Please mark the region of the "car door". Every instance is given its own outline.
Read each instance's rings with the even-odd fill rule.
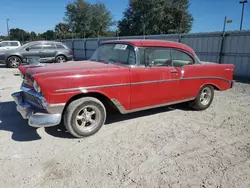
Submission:
[[[131,110],[135,109],[142,108],[169,103],[175,101],[179,99],[178,87],[180,75],[176,69],[172,65],[171,54],[171,50],[167,48],[146,47],[148,48],[139,48],[140,60],[140,66],[137,68],[131,68]],[[149,66],[145,66],[145,62],[147,65],[149,62]]]
[[[54,42],[50,42],[48,43],[44,43],[43,45],[42,52],[41,56],[42,56],[44,62],[53,62],[55,58],[57,50],[55,45]]]
[[[25,61],[29,58],[32,57],[37,57],[42,58],[42,43],[36,43],[32,44],[26,48],[24,50],[23,48],[22,54]]]
[[[199,87],[201,86],[202,79],[194,79],[193,74],[195,71],[195,74],[199,74],[196,70],[194,64],[195,64],[195,60],[193,56],[187,52],[176,49],[172,49],[171,53],[172,55],[172,57],[173,65],[178,72],[181,76],[180,82],[179,85],[180,89],[179,91],[180,95],[180,99],[187,99],[195,97],[197,91],[199,91]]]

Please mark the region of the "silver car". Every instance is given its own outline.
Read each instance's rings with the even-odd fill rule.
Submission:
[[[8,67],[11,68],[15,68],[22,64],[23,63],[28,63],[27,60],[31,57],[36,57],[40,58],[40,62],[43,63],[54,63],[52,62],[59,63],[69,61],[73,59],[73,54],[71,49],[64,44],[60,42],[50,41],[34,41],[36,42],[31,42],[24,45],[18,48],[12,50],[0,51],[0,63],[4,64]]]

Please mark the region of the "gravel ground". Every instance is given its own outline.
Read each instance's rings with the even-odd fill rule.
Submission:
[[[84,139],[72,139],[62,126],[47,128],[35,129],[28,126],[26,121],[16,112],[15,105],[10,96],[11,92],[18,91],[21,79],[13,74],[14,70],[0,67],[0,177],[1,187],[32,187],[115,187],[172,188],[181,187],[186,188],[190,187],[213,188],[250,188],[250,84],[236,83],[233,89],[223,92],[216,92],[214,101],[211,107],[205,111],[201,112],[190,111],[182,105],[178,105],[125,115],[114,115],[108,118],[106,125],[95,135]]]

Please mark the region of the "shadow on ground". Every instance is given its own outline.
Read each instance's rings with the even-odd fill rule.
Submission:
[[[11,138],[16,141],[21,142],[33,141],[41,139],[41,136],[37,133],[37,129],[29,126],[27,120],[22,119],[21,115],[16,111],[16,104],[13,102],[3,102],[1,103],[0,104],[0,131],[7,131],[12,133],[12,134]],[[190,110],[188,109],[186,104],[177,104],[179,105],[175,105],[167,107],[163,107],[149,110],[132,113],[130,114],[122,115],[118,113],[109,115],[107,118],[105,125],[110,125],[114,123],[121,122],[126,120],[138,118],[146,116],[165,112],[170,111],[177,109],[186,110]],[[61,123],[60,125],[53,127],[45,128],[45,132],[50,135],[56,137],[73,139],[73,137],[69,134],[65,128]]]
[[[250,77],[240,76],[234,76],[234,81],[236,82],[250,84]]]

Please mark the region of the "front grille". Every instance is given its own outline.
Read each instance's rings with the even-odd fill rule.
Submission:
[[[42,101],[37,97],[26,92],[23,92],[23,96],[25,101],[29,103],[31,103],[31,105],[36,105],[36,107],[44,109],[45,107],[46,109],[45,103]]]

